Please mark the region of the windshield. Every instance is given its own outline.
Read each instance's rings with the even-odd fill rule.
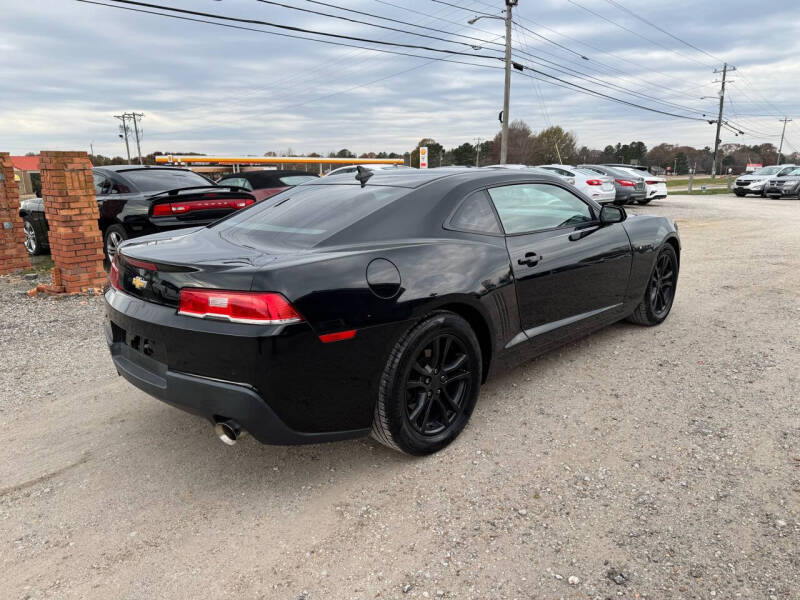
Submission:
[[[217,224],[222,237],[236,244],[247,246],[273,246],[299,248],[310,248],[387,205],[409,192],[409,189],[387,186],[332,185],[308,185],[292,188],[271,198],[268,204],[261,203],[246,211],[239,213]]]
[[[773,175],[778,173],[783,167],[777,166],[767,166],[769,167],[764,167],[757,170],[752,174],[756,175]]]
[[[142,169],[120,172],[122,176],[129,181],[140,191],[145,192],[162,191],[188,187],[207,186],[215,186],[212,182],[200,175],[191,171],[175,169]]]

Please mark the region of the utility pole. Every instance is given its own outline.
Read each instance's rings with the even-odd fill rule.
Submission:
[[[782,133],[778,152],[777,165],[781,165],[782,147],[784,139],[786,126],[787,122],[791,122],[793,120],[786,117],[782,118],[784,119],[780,119],[783,123]]]
[[[120,127],[121,132],[120,137],[124,137],[127,155],[127,160],[128,164],[131,164],[130,150],[128,138],[128,130],[127,119],[129,115],[127,113],[120,115],[115,115],[115,118],[120,119],[122,123]]]
[[[505,0],[505,17],[485,14],[474,17],[466,22],[471,25],[483,18],[502,19],[505,23],[505,54],[504,58],[505,66],[504,97],[504,103],[502,112],[500,113],[502,126],[500,160],[500,164],[506,164],[507,160],[508,141],[510,90],[512,59],[511,53],[512,47],[512,7],[519,5],[517,0]]]
[[[505,70],[504,93],[503,118],[502,129],[500,164],[506,164],[508,151],[509,117],[510,91],[511,76],[512,24],[512,7],[517,5],[518,0],[505,0],[506,5],[505,24]]]
[[[480,152],[481,142],[482,144],[482,139],[480,138],[473,138],[476,143],[476,157],[475,166],[478,167],[480,166],[479,162]]]
[[[137,123],[137,116],[142,119],[144,115],[141,113],[132,112],[134,113],[129,114],[133,121],[136,143],[139,162],[140,165],[144,165],[143,164],[140,145],[140,138],[139,131]]]
[[[724,99],[727,71],[736,71],[735,66],[728,67],[727,63],[724,63],[722,72],[719,106],[719,114],[716,123],[716,132],[714,148],[714,154],[712,164],[712,171],[711,176],[715,180],[717,167],[718,151],[721,140],[720,137],[721,124],[722,126]],[[719,73],[721,72],[715,69],[713,73]]]

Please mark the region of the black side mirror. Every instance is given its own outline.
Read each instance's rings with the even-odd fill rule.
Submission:
[[[603,226],[615,223],[619,223],[623,221],[627,218],[627,214],[624,208],[610,204],[606,204],[602,206],[600,213],[600,222]]]

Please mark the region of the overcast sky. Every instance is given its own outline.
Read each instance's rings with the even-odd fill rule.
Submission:
[[[0,150],[19,154],[42,149],[90,149],[109,156],[125,154],[113,115],[128,111],[144,112],[142,151],[192,151],[213,154],[262,154],[268,150],[325,153],[346,147],[356,152],[411,150],[422,137],[433,137],[448,148],[476,138],[492,138],[500,126],[496,117],[502,105],[502,61],[400,48],[396,50],[484,65],[476,66],[394,55],[156,16],[68,0],[2,0],[0,31]],[[712,70],[724,60],[737,66],[726,96],[726,117],[755,135],[738,136],[724,130],[723,142],[779,143],[781,114],[797,119],[787,127],[788,151],[800,148],[800,4],[795,0],[660,1],[642,0],[519,0],[515,21],[529,30],[514,28],[515,59],[535,68],[535,61],[561,70],[548,73],[628,101],[682,114],[717,116],[719,85]],[[502,0],[452,0],[453,7],[430,0],[326,0],[330,4],[486,40],[480,49],[295,11],[253,0],[149,0],[157,4],[292,25],[318,31],[500,56],[503,28],[500,20],[484,19],[472,26],[465,22],[478,12],[500,14]],[[641,139],[649,146],[664,142],[697,146],[713,145],[713,127],[707,123],[659,115],[513,74],[510,117],[525,120],[535,131],[554,123],[574,132],[580,145],[595,147]],[[282,3],[465,42],[469,40],[346,12],[303,0],[278,0]],[[695,50],[624,12],[616,3],[708,53]],[[570,68],[596,78],[588,81],[570,78]],[[667,102],[633,95],[620,87]],[[560,47],[534,35],[532,31],[566,47]]]

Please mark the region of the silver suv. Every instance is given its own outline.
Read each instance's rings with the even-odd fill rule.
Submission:
[[[756,194],[764,197],[766,194],[766,188],[770,178],[780,177],[787,174],[796,168],[798,165],[790,164],[779,165],[763,167],[755,171],[754,173],[741,176],[736,179],[733,190],[737,196],[742,197],[748,194]]]

